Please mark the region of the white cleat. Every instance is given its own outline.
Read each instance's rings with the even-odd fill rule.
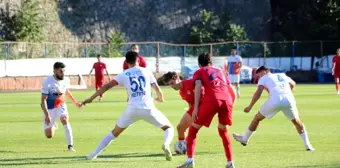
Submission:
[[[226,168],[236,168],[234,164],[235,163],[230,163],[226,165]]]
[[[339,95],[340,93],[340,91],[337,91],[337,95]]]
[[[165,157],[167,161],[171,161],[172,159],[172,154],[169,146],[167,146],[163,145],[162,148],[163,152],[164,150]]]
[[[85,159],[89,160],[93,160],[97,158],[97,156],[93,157],[94,156],[90,155],[85,157],[87,158]]]
[[[248,142],[249,141],[245,141],[243,137],[243,135],[235,134],[234,132],[233,137],[234,139],[239,142],[244,146],[246,146]]]
[[[195,166],[195,165],[194,161],[186,161],[185,163],[175,168],[194,168]]]
[[[68,145],[68,151],[72,152],[76,152],[76,151],[72,145]]]
[[[315,151],[315,149],[311,146],[307,146],[306,149],[308,151]]]

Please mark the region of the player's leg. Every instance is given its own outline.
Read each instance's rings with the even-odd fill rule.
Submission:
[[[75,150],[73,146],[73,134],[71,126],[69,122],[69,118],[66,105],[61,105],[63,106],[59,107],[57,112],[56,112],[59,116],[61,123],[63,124],[65,136],[68,146],[68,150],[74,152],[75,152]]]
[[[276,115],[281,109],[277,100],[273,99],[268,99],[263,105],[260,109],[259,111],[254,117],[252,121],[247,129],[243,135],[237,134],[233,134],[234,139],[239,142],[244,146],[246,146],[250,138],[255,132],[259,124],[264,118],[269,119]]]
[[[240,75],[235,75],[235,79],[236,77],[235,82],[235,84],[237,96],[238,99],[240,96]]]
[[[187,157],[188,157],[187,161],[183,164],[177,167],[178,168],[190,168],[194,167],[194,156],[196,144],[196,140],[197,134],[202,126],[204,126],[209,127],[212,120],[215,114],[216,114],[217,108],[216,104],[212,103],[204,103],[204,102],[200,105],[198,113],[198,119],[192,123],[192,124],[189,128],[188,134],[186,139],[187,145]]]
[[[51,138],[54,136],[56,127],[55,128],[56,122],[56,112],[55,114],[54,109],[50,109],[49,112],[51,119],[50,121],[52,122],[48,125],[46,124],[45,119],[46,116],[43,113],[44,132],[46,137],[46,138],[50,139]]]
[[[177,126],[178,137],[178,141],[184,141],[185,139],[185,133],[187,129],[191,126],[192,122],[192,117],[187,113],[189,112],[185,113],[182,117],[181,120]],[[188,112],[190,110],[189,108]]]
[[[283,112],[287,119],[291,121],[295,127],[298,133],[301,137],[304,143],[304,145],[307,151],[313,151],[315,150],[312,146],[309,140],[309,139],[306,128],[305,127],[302,121],[299,119],[298,110],[296,106],[295,100],[293,98],[291,99],[287,99],[287,106],[282,109]]]
[[[221,137],[227,161],[226,168],[233,168],[235,167],[233,161],[231,141],[229,136],[228,134],[228,130],[227,126],[230,125],[231,127],[232,123],[232,118],[233,104],[233,100],[227,101],[223,101],[219,100],[219,102],[218,102],[220,107],[218,111],[218,117],[219,121],[218,130],[220,137]]]
[[[339,81],[340,83],[340,77],[336,76],[335,75],[335,80],[336,90],[337,94],[340,94],[340,86]]]
[[[128,106],[118,120],[116,125],[113,130],[104,137],[99,144],[93,153],[88,156],[87,157],[88,160],[91,160],[97,158],[98,155],[114,140],[127,128],[132,124],[138,120],[140,119],[135,115],[137,109]]]
[[[103,87],[103,84],[105,84],[101,81],[96,81],[96,90],[98,90]],[[102,101],[103,97],[103,94],[101,94],[99,98],[99,101]]]
[[[171,123],[170,122],[163,113],[161,113],[158,109],[154,108],[152,109],[140,109],[140,114],[142,119],[158,128],[161,128],[164,132],[164,142],[162,145],[162,149],[164,152],[166,160],[171,161],[172,159],[172,154],[170,149],[170,145],[174,137],[174,129]]]

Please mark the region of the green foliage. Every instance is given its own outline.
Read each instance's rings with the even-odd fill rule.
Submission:
[[[3,31],[2,38],[12,41],[21,41],[38,42],[42,40],[42,28],[44,21],[41,10],[40,5],[40,0],[21,0],[21,6],[17,8],[19,9],[14,15],[10,16],[8,12],[0,11],[1,19],[1,23],[0,27]]]
[[[118,31],[115,31],[111,33],[109,39],[107,40],[107,44],[108,48],[107,53],[108,57],[112,58],[113,57],[121,57],[122,55],[121,53],[122,43],[126,42],[126,38],[122,33]]]

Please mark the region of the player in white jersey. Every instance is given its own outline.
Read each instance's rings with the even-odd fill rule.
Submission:
[[[231,56],[228,57],[225,63],[224,68],[226,75],[228,75],[228,77],[237,95],[237,97],[240,97],[240,75],[242,64],[242,57],[236,54],[236,48],[233,48],[231,51]]]
[[[269,72],[269,69],[264,66],[262,66],[257,69],[256,73],[260,78],[258,83],[258,87],[256,91],[253,96],[252,100],[249,105],[249,106],[244,109],[244,112],[248,113],[259,99],[264,89],[266,89],[269,93],[269,98],[263,105],[255,116],[245,133],[242,135],[236,134],[232,134],[235,140],[246,146],[251,136],[256,130],[260,122],[265,118],[269,119],[276,115],[278,112],[282,111],[287,118],[289,120],[293,123],[297,131],[300,135],[304,143],[304,145],[307,151],[313,151],[314,149],[311,144],[308,137],[306,129],[303,123],[299,118],[298,111],[293,93],[292,92],[296,84],[292,79],[284,74],[273,74]]]
[[[105,85],[99,90],[89,98],[85,100],[82,104],[85,105],[92,102],[96,97],[105,92],[111,88],[118,85],[123,85],[128,91],[129,98],[127,107],[123,113],[120,117],[114,129],[107,135],[103,138],[98,146],[93,153],[86,157],[91,160],[96,158],[101,151],[110,144],[111,141],[115,139],[127,128],[135,122],[139,120],[143,120],[165,131],[164,138],[164,142],[162,148],[165,154],[166,160],[171,161],[172,159],[172,155],[170,149],[170,145],[172,140],[174,136],[174,131],[173,127],[167,118],[155,107],[151,93],[151,86],[156,90],[157,96],[156,100],[163,103],[163,95],[161,90],[158,85],[156,80],[151,72],[147,69],[138,66],[138,53],[132,51],[126,52],[126,61],[129,68],[122,73],[116,76],[114,80]]]
[[[41,92],[42,92],[41,102],[41,106],[44,113],[44,128],[46,137],[50,139],[54,136],[55,130],[55,126],[58,119],[62,122],[65,130],[65,135],[68,145],[68,150],[74,152],[73,143],[73,139],[72,130],[68,118],[68,114],[67,107],[65,101],[65,96],[69,98],[72,102],[74,104],[79,108],[81,108],[81,104],[76,101],[69,90],[70,82],[69,78],[64,77],[65,65],[59,61],[54,64],[54,75],[48,77],[44,80]]]

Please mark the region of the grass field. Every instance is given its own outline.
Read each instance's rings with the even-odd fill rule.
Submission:
[[[66,151],[67,147],[61,123],[53,139],[45,139],[43,131],[42,113],[39,106],[40,92],[20,93],[0,93],[0,167],[70,167],[77,168],[92,167],[147,168],[173,168],[185,161],[186,155],[175,156],[172,162],[166,162],[160,148],[163,141],[163,132],[142,121],[136,123],[125,132],[108,147],[97,160],[91,161],[85,160],[85,156],[92,152],[100,141],[114,126],[118,118],[126,106],[126,91],[121,89],[113,89],[106,94],[103,102],[95,102],[81,111],[75,108],[72,104],[68,104],[71,123],[73,129],[76,153],[70,153]],[[306,152],[301,139],[290,122],[285,119],[284,115],[280,113],[272,119],[261,124],[257,132],[252,138],[249,145],[245,148],[233,140],[233,149],[235,165],[239,168],[261,168],[265,167],[272,168],[290,167],[297,168],[340,168],[340,95],[335,95],[334,85],[298,85],[295,92],[301,118],[305,123],[312,143],[317,150],[313,152]],[[215,119],[211,127],[202,129],[198,135],[198,143],[195,157],[197,168],[211,168],[224,167],[226,162],[221,141],[217,131],[217,123]],[[230,134],[234,132],[243,133],[257,110],[267,97],[266,93],[250,114],[246,114],[241,111],[250,101],[255,85],[242,85],[242,98],[237,100],[233,114],[234,124],[230,129]],[[162,103],[157,103],[157,107],[176,125],[183,114],[187,104],[182,101],[177,93],[171,89],[163,88],[166,102]],[[73,91],[74,96],[80,101],[91,95],[93,91]],[[176,135],[173,143],[178,139]]]

